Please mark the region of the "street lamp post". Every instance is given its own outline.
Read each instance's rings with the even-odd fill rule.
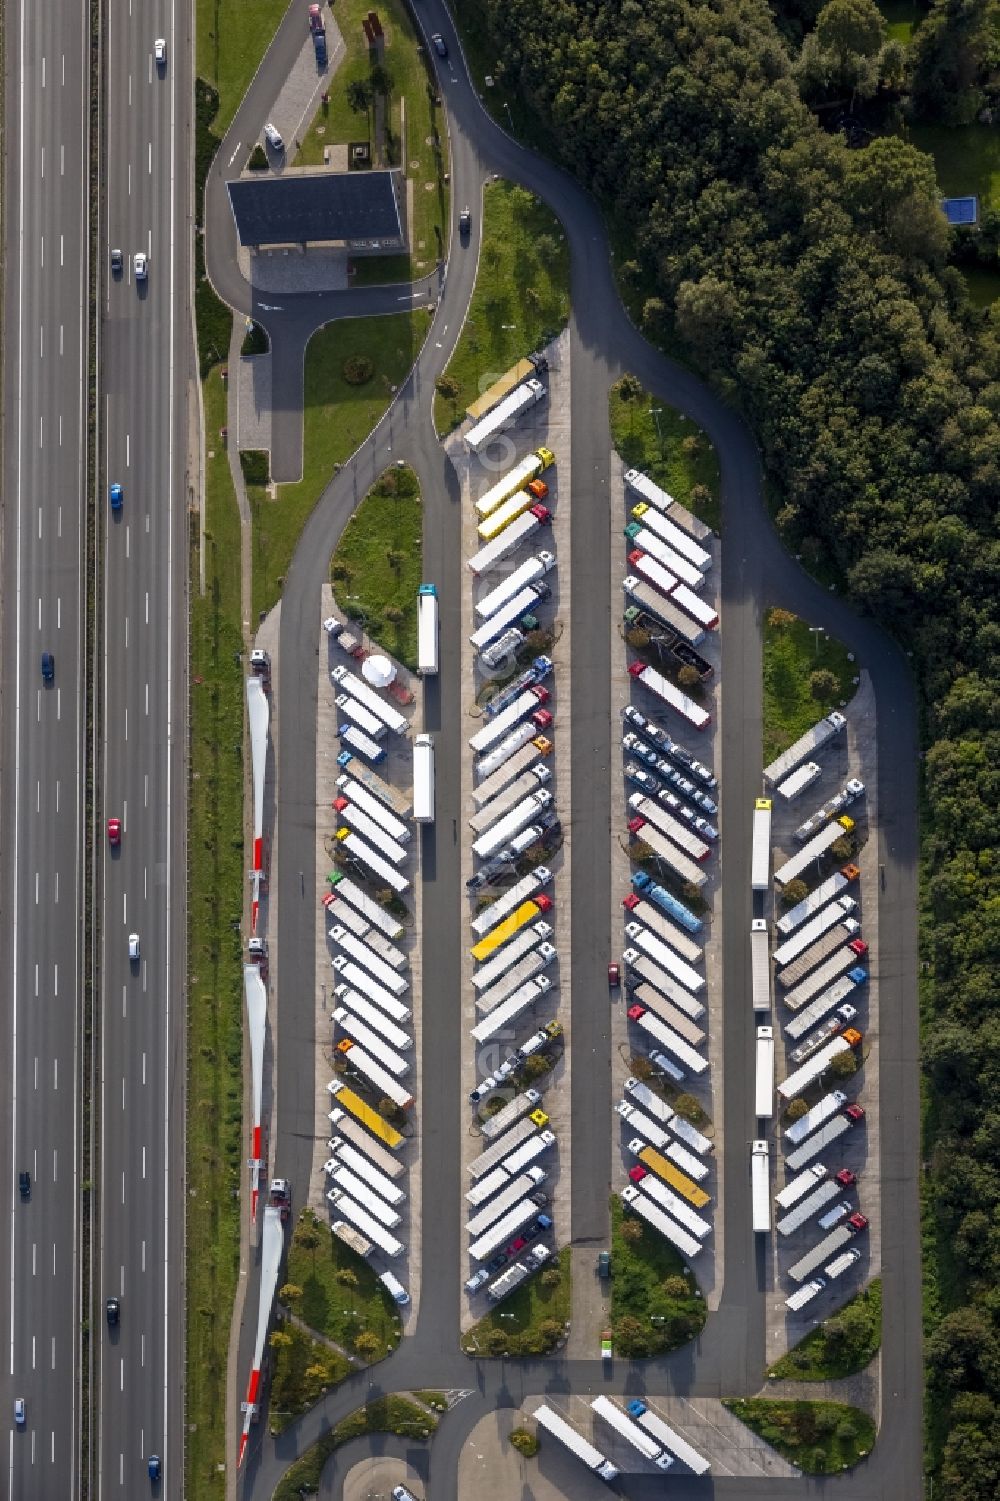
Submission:
[[[662,433],[659,419],[662,414],[662,408],[651,407],[650,411],[655,423],[657,434],[661,460],[664,458]]]
[[[809,632],[813,635],[814,641],[814,661],[818,656],[818,643],[819,637],[825,634],[824,628],[820,627],[809,627]]]

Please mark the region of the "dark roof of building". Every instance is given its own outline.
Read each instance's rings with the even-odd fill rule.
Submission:
[[[398,240],[403,234],[390,170],[284,175],[280,177],[263,174],[226,183],[241,245],[248,246],[309,242]]]
[[[978,220],[978,198],[974,195],[942,199],[941,206],[950,225],[975,225]]]

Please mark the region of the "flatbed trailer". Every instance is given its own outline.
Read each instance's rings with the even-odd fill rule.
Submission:
[[[769,953],[769,939],[766,920],[762,919],[752,919],[750,940],[752,1009],[756,1013],[769,1013],[771,1009],[771,975]]]

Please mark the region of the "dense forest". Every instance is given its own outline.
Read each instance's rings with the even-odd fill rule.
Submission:
[[[620,0],[483,0],[506,78],[516,77],[571,169],[636,235],[624,276],[647,291],[642,321],[653,338],[680,337],[714,384],[743,410],[761,442],[770,481],[781,499],[777,522],[790,547],[839,574],[850,596],[913,650],[919,666],[926,757],[922,895],[923,1057],[929,1104],[925,1153],[932,1175],[927,1227],[927,1374],[933,1465],[951,1501],[993,1501],[1000,1492],[1000,1035],[996,972],[1000,955],[1000,609],[1000,320],[971,307],[938,199],[933,163],[895,133],[873,127],[861,140],[832,125],[830,104],[876,109],[889,100],[917,115],[958,121],[988,105],[996,34],[995,6],[979,0],[938,0],[908,48],[890,40],[871,0],[800,1],[771,9],[761,0]]]

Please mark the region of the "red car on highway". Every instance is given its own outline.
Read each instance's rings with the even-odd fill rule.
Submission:
[[[107,822],[107,835],[109,844],[112,848],[116,848],[120,845],[121,839],[121,822],[119,818],[115,817],[110,817]]]

